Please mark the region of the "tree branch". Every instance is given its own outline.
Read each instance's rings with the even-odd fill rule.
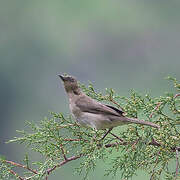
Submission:
[[[111,97],[109,99],[110,103],[111,102],[117,106],[118,108],[122,109],[123,112],[124,110],[124,108]]]
[[[149,117],[149,118],[153,118],[152,117],[155,112],[156,111],[157,111],[162,103],[163,102],[158,102],[156,106],[152,112],[151,113]]]
[[[158,155],[160,154],[160,151],[158,151],[157,156],[155,161],[155,165],[154,165],[150,179],[151,180],[153,180],[154,172],[155,174],[155,169],[158,164],[158,159],[159,159]]]
[[[60,146],[64,159],[65,160],[67,160],[67,158],[64,151],[63,146],[61,143]]]
[[[180,93],[176,94],[175,93],[174,98],[178,98],[176,97],[180,96]]]
[[[35,174],[39,174],[38,173],[37,171],[30,168],[24,165],[14,162],[13,161],[3,160],[5,162],[14,166],[23,168],[28,170]]]
[[[77,159],[83,156],[82,155],[81,153],[80,155],[69,157],[71,158],[66,158],[65,160],[61,162],[57,165],[56,165],[52,168],[48,169],[47,172],[48,175],[57,168],[60,167],[69,162]]]
[[[126,142],[121,140],[123,139],[120,140],[121,142],[110,143],[105,145],[105,149],[106,148],[114,147],[120,145],[125,145],[132,144],[132,145],[138,142],[139,140],[139,139],[135,141],[131,142]],[[148,145],[157,146],[158,147],[163,146],[161,144],[156,141],[157,140],[152,139],[152,141],[148,143]],[[173,152],[178,151],[180,151],[180,147],[175,147],[171,148]]]
[[[21,180],[26,180],[17,174],[17,173],[10,169],[8,169],[9,172]]]

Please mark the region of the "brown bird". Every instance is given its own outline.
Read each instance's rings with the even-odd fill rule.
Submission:
[[[78,85],[77,81],[73,76],[58,75],[62,80],[64,84],[64,87],[69,99],[69,106],[72,114],[76,120],[79,125],[92,127],[97,130],[104,129],[109,129],[108,133],[109,132],[111,131],[113,127],[129,124],[140,124],[150,126],[155,128],[159,128],[159,126],[151,122],[149,122],[141,120],[134,118],[129,118],[124,116],[123,114],[124,112],[120,109],[118,109],[112,106],[103,104],[91,98],[81,91],[81,90]]]

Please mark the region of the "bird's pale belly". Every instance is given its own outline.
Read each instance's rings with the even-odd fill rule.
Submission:
[[[84,126],[88,126],[93,128],[97,130],[102,129],[110,128],[113,124],[111,123],[113,122],[108,119],[103,119],[105,118],[101,116],[103,115],[90,113],[84,112],[79,116],[77,118],[77,115],[76,117],[74,113],[75,118],[78,123]]]

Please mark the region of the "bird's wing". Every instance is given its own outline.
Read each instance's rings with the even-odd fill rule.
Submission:
[[[118,110],[116,107],[109,105],[104,105],[114,110],[121,115],[123,115],[124,111],[121,109],[119,108]]]
[[[118,116],[123,116],[123,111],[114,107],[109,105],[105,105],[90,98],[86,96],[83,96],[79,98],[78,99],[75,103],[78,108],[83,112],[87,112],[91,113],[102,114]]]

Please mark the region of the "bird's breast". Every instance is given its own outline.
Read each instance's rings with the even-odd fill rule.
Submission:
[[[80,110],[75,104],[76,103],[70,102],[69,107],[71,112],[75,118],[79,117],[81,115],[81,111]]]
[[[83,114],[85,113],[81,112],[81,111],[74,103],[70,103],[69,106],[71,112],[73,116],[77,122],[78,123],[83,126],[88,126],[88,123],[86,121],[87,118],[84,118]]]

